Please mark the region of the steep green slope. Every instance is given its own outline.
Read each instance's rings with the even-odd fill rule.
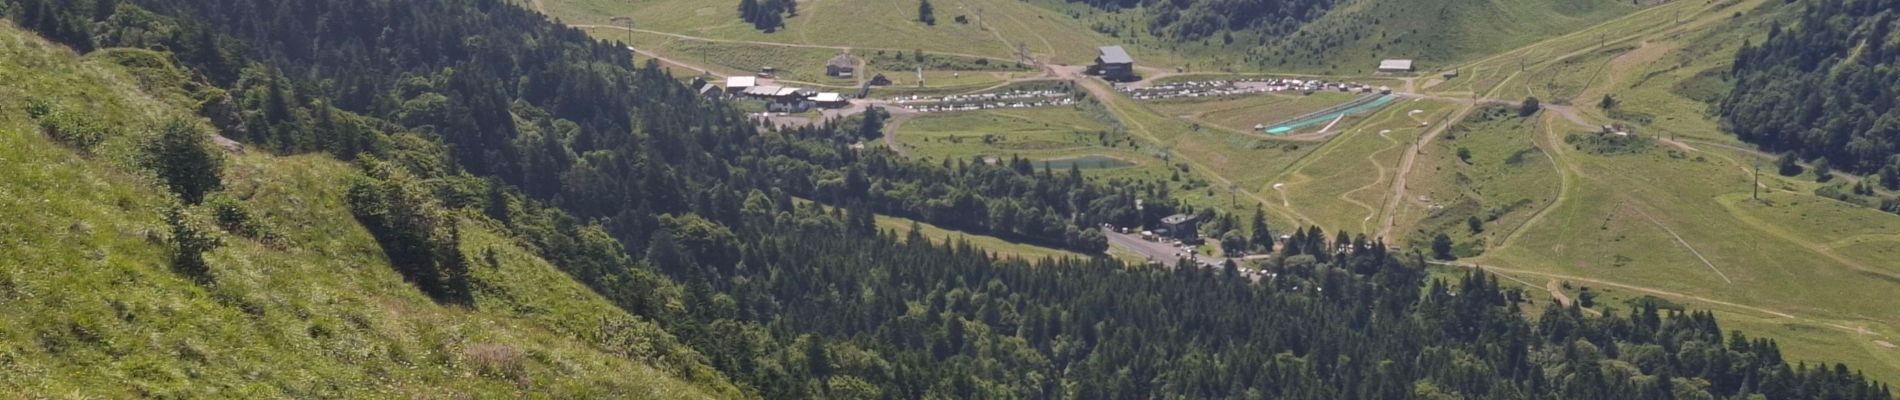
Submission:
[[[1273,21],[1242,21],[1240,16],[1220,17],[1205,16],[1246,13],[1215,11],[1232,2],[1218,0],[1141,2],[1147,6],[1102,13],[1075,13],[1097,30],[1153,47],[1165,47],[1188,59],[1213,60],[1196,67],[1201,70],[1220,68],[1308,72],[1339,75],[1372,73],[1381,58],[1417,59],[1421,70],[1444,67],[1570,33],[1644,8],[1654,1],[1590,0],[1565,1],[1553,0],[1498,1],[1451,0],[1366,0],[1341,2],[1330,6],[1304,6],[1300,17],[1289,16]],[[1269,8],[1256,2],[1240,9]],[[1173,5],[1185,2],[1185,11]]]
[[[478,263],[472,276],[477,288],[473,307],[437,305],[394,272],[382,251],[344,206],[344,192],[355,169],[325,156],[276,157],[254,153],[228,155],[223,196],[253,215],[265,241],[217,231],[225,245],[206,254],[213,280],[204,284],[173,272],[169,262],[173,239],[161,212],[176,202],[155,179],[138,168],[139,148],[152,121],[190,116],[178,92],[140,90],[170,82],[159,64],[135,77],[123,61],[164,59],[136,52],[99,52],[83,58],[4,23],[0,26],[0,118],[0,302],[0,392],[109,397],[391,397],[512,396],[685,398],[734,397],[736,390],[713,378],[690,383],[674,375],[706,376],[704,361],[676,355],[667,362],[650,361],[681,346],[658,328],[618,310],[514,242],[471,219],[461,223],[463,252]],[[30,114],[48,109],[89,117],[103,134],[90,153],[50,140]]]
[[[1615,0],[1537,0],[1515,1],[1429,0],[1370,0],[1344,5],[1281,39],[1268,38],[1266,45],[1253,49],[1252,57],[1266,67],[1321,71],[1339,74],[1372,72],[1381,58],[1417,59],[1421,70],[1433,69],[1526,45],[1588,27],[1639,9],[1638,2]]]

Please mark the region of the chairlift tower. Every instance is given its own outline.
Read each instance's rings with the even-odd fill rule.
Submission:
[[[1760,201],[1759,193],[1760,191],[1760,173],[1761,163],[1759,159],[1753,160],[1753,174],[1754,182],[1752,186],[1753,200]]]

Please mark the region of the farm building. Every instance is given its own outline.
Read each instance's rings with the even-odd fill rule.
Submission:
[[[750,97],[762,99],[769,98],[775,96],[784,87],[773,85],[767,85],[763,86],[754,86],[744,89],[741,93]]]
[[[747,90],[757,85],[757,78],[748,76],[734,76],[725,78],[725,88],[727,93],[732,93],[736,94]]]
[[[767,110],[773,112],[788,112],[792,113],[808,111],[816,105],[810,98],[817,93],[810,90],[793,87],[787,87],[772,85],[758,86],[747,89],[742,92],[747,97],[765,101],[767,106]]]
[[[854,76],[855,70],[855,63],[849,54],[842,53],[828,60],[826,67],[826,72],[827,76],[842,78],[850,78]]]
[[[1136,78],[1133,66],[1134,60],[1121,46],[1105,46],[1099,48],[1099,54],[1094,65],[1090,67],[1090,72],[1100,75],[1106,79],[1113,80],[1132,80]]]
[[[1412,72],[1415,70],[1413,61],[1408,59],[1387,59],[1380,62],[1378,69],[1379,72],[1397,73],[1402,72]]]
[[[840,93],[826,92],[822,92],[808,98],[819,107],[826,108],[841,108],[849,105],[847,100]]]
[[[709,98],[717,98],[723,96],[725,92],[721,86],[714,84],[702,77],[694,77],[690,83],[690,87],[702,96]]]

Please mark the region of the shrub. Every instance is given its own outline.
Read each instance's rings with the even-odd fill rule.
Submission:
[[[382,247],[394,268],[409,282],[440,303],[472,304],[468,263],[459,251],[460,235],[455,219],[445,213],[419,181],[401,168],[373,159],[363,159],[361,165],[367,176],[359,177],[349,190],[347,200],[353,215],[363,224]]]
[[[214,195],[206,200],[206,205],[210,208],[214,222],[221,228],[230,233],[247,238],[274,245],[281,241],[280,236],[266,227],[262,222],[256,219],[241,201],[226,195]]]
[[[163,124],[159,129],[159,134],[145,146],[144,166],[157,174],[173,192],[189,204],[200,204],[204,199],[206,194],[222,186],[221,176],[223,156],[207,143],[206,134],[201,128],[183,119],[173,119]]]
[[[110,128],[89,117],[70,112],[47,108],[36,112],[29,106],[29,114],[40,114],[39,119],[41,130],[49,137],[56,141],[84,152],[90,152],[107,137]]]
[[[1521,116],[1526,117],[1536,114],[1541,108],[1540,100],[1535,97],[1527,97],[1522,103],[1520,107],[1519,114]]]
[[[201,283],[208,283],[212,281],[209,265],[203,258],[203,253],[224,245],[222,240],[209,230],[183,207],[172,207],[165,210],[164,218],[171,229],[172,257],[172,266],[175,272]]]

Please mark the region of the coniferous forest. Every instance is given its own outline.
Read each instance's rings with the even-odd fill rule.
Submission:
[[[730,105],[700,97],[654,63],[636,65],[621,44],[601,42],[503,0],[0,0],[5,18],[82,52],[111,46],[162,50],[195,73],[203,89],[191,93],[222,136],[279,154],[324,153],[356,163],[362,171],[350,188],[350,206],[403,276],[441,304],[466,304],[483,289],[466,278],[473,261],[452,250],[462,236],[442,216],[450,211],[484,218],[628,312],[656,323],[689,347],[644,355],[689,380],[728,380],[755,398],[890,399],[940,398],[1561,399],[1893,399],[1891,389],[1844,365],[1787,363],[1775,342],[1724,330],[1710,312],[1660,310],[1653,304],[1605,316],[1529,301],[1524,293],[1475,270],[1453,281],[1426,277],[1422,255],[1393,253],[1362,236],[1299,228],[1266,265],[1271,274],[1255,282],[1228,265],[1218,268],[1128,266],[1112,259],[1002,260],[962,242],[940,244],[876,229],[874,214],[906,216],[941,226],[1094,253],[1107,247],[1099,224],[1138,225],[1189,209],[1171,200],[1165,184],[1104,180],[1036,167],[1026,160],[918,162],[880,150],[852,151],[862,134],[841,126],[765,131]],[[1778,48],[1774,39],[1744,57]]]
[[[1773,151],[1791,153],[1799,158],[1823,163],[1834,169],[1881,176],[1880,183],[1891,189],[1900,188],[1900,30],[1900,3],[1892,0],[1821,0],[1804,2],[1806,8],[1791,26],[1773,25],[1763,43],[1746,46],[1737,54],[1731,75],[1735,86],[1719,107],[1722,126],[1747,141]]]

